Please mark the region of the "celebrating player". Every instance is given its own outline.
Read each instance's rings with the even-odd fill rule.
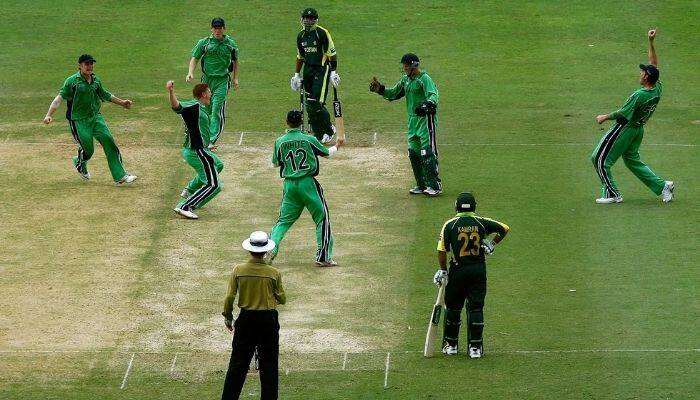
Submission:
[[[495,245],[501,241],[509,231],[509,227],[503,223],[475,215],[476,201],[472,193],[464,192],[457,197],[455,205],[457,215],[445,223],[440,233],[440,237],[437,247],[439,268],[434,277],[434,282],[439,286],[447,274],[447,285],[445,289],[445,310],[444,344],[443,353],[453,355],[458,354],[458,342],[462,308],[466,305],[467,310],[469,358],[480,358],[483,353],[483,335],[484,323],[483,310],[487,287],[485,255],[493,253]],[[448,274],[447,267],[447,254],[450,250],[453,256]],[[487,238],[494,233],[492,240]]]
[[[63,99],[68,100],[66,116],[68,120],[73,138],[78,145],[78,154],[72,158],[73,165],[82,178],[88,181],[91,177],[86,165],[94,153],[94,138],[102,145],[112,177],[117,185],[131,184],[137,177],[126,172],[124,168],[120,152],[100,110],[102,101],[108,101],[128,109],[132,106],[132,101],[118,98],[104,88],[101,81],[93,72],[96,60],[90,54],[83,54],[78,59],[78,72],[68,77],[65,81],[57,96],[53,100],[43,121],[44,125],[53,122],[53,115],[60,105]]]
[[[165,84],[169,94],[170,104],[173,110],[181,116],[184,122],[185,139],[182,152],[184,159],[197,173],[180,195],[183,199],[173,210],[178,214],[189,219],[199,219],[193,211],[202,207],[220,192],[222,185],[217,175],[223,170],[224,163],[211,151],[207,147],[210,142],[209,130],[210,120],[209,116],[212,93],[206,83],[197,84],[193,89],[194,100],[179,102],[174,91],[174,81],[169,81]]]
[[[323,190],[320,184],[315,178],[319,171],[318,156],[331,157],[337,152],[337,146],[326,148],[314,137],[306,134],[299,129],[303,117],[300,111],[294,110],[288,112],[286,120],[289,129],[275,141],[272,164],[280,167],[280,177],[284,178],[283,189],[283,197],[278,219],[271,232],[271,238],[276,244],[275,248],[266,256],[266,261],[271,262],[279,250],[279,246],[288,230],[299,217],[305,208],[309,211],[316,225],[316,232],[317,250],[315,263],[320,266],[333,266],[338,265],[332,258],[334,240],[331,228],[329,211],[323,194]]]
[[[225,33],[225,21],[218,17],[211,20],[211,35],[198,41],[193,48],[186,81],[190,82],[193,78],[194,71],[199,60],[201,60],[202,77],[200,82],[207,83],[212,93],[210,123],[210,140],[209,149],[216,149],[215,145],[224,129],[226,97],[231,86],[237,91],[239,84],[239,76],[238,47],[234,38]]]
[[[301,17],[303,29],[297,34],[297,56],[295,73],[290,82],[292,90],[297,91],[301,89],[306,92],[306,101],[305,106],[308,113],[309,124],[314,135],[323,143],[330,142],[334,133],[334,129],[331,123],[329,112],[325,107],[325,103],[328,92],[328,79],[334,87],[338,87],[340,78],[337,72],[337,62],[335,46],[328,30],[318,25],[318,12],[312,8],[307,8],[302,12]],[[299,76],[303,67],[303,75]]]
[[[657,31],[651,29],[648,33],[649,49],[649,64],[640,64],[640,80],[641,88],[632,93],[620,109],[609,114],[597,115],[596,120],[599,125],[608,120],[617,121],[605,134],[593,152],[591,159],[602,183],[602,196],[596,199],[596,203],[601,204],[622,203],[623,198],[611,173],[611,166],[622,156],[626,167],[654,193],[661,196],[664,203],[672,201],[673,197],[674,183],[670,181],[665,181],[654,173],[640,158],[639,150],[644,132],[643,128],[655,110],[662,94],[662,85],[659,79],[658,61],[654,42]]]
[[[428,196],[438,196],[442,191],[441,180],[439,179],[438,152],[436,141],[436,131],[437,121],[436,110],[438,102],[438,91],[431,77],[425,72],[420,70],[420,62],[418,56],[408,52],[400,59],[403,66],[404,74],[394,87],[388,89],[374,77],[370,84],[370,91],[375,92],[390,101],[396,100],[405,96],[408,118],[408,127],[407,136],[409,157],[416,182],[416,186],[409,190],[409,194],[424,194]]]

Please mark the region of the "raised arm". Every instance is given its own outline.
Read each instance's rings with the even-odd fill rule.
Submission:
[[[169,99],[171,106],[172,109],[176,110],[180,108],[179,102],[175,94],[174,89],[174,81],[171,80],[166,83],[166,88],[168,91],[169,95]]]
[[[649,63],[657,67],[658,67],[658,59],[655,48],[655,44],[654,41],[657,33],[657,29],[653,29],[648,31],[649,49],[648,53],[649,59]]]

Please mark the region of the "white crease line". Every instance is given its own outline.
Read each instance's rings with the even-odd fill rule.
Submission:
[[[121,385],[120,388],[120,389],[124,389],[125,386],[128,378],[128,376],[132,367],[133,362],[135,355],[133,352],[130,360]]]
[[[389,352],[387,352],[386,362],[385,367],[384,384],[384,388],[387,388],[388,382],[388,378],[390,362],[390,357],[391,353]]]
[[[174,370],[177,358],[177,354],[175,354],[175,355],[172,362],[170,369],[171,374]]]
[[[243,138],[245,132],[241,132],[240,135],[240,137],[238,142],[238,146],[240,146],[242,144]]]
[[[700,348],[676,348],[674,349],[572,349],[550,350],[499,350],[489,351],[488,354],[545,354],[568,353],[619,353],[630,352],[649,353],[662,352],[689,353],[700,352]],[[35,350],[25,349],[23,350],[0,350],[0,354],[90,354],[109,353],[130,354],[135,350]],[[188,355],[198,354],[223,355],[230,355],[230,351],[223,352],[202,350],[202,351],[179,352],[137,351],[141,354]],[[286,353],[282,352],[280,356],[311,356],[323,354],[327,354],[327,352]],[[423,350],[392,350],[393,353],[407,354],[416,353],[423,353]],[[384,351],[367,351],[365,352],[346,352],[349,354],[384,354]]]
[[[376,132],[374,132],[373,137],[373,143],[371,144],[376,145],[377,139],[377,137],[378,133]]]
[[[348,355],[347,351],[346,353],[345,351],[344,355],[342,367],[342,370],[345,370],[346,368],[347,361]]]

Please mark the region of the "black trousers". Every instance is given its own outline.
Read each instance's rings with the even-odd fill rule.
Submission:
[[[247,375],[250,363],[256,347],[259,355],[259,372],[261,384],[261,399],[270,400],[278,398],[278,370],[279,348],[279,331],[278,314],[276,310],[266,310],[262,311],[250,310],[242,310],[234,324],[234,332],[232,344],[232,352],[222,394],[222,400],[238,399]]]
[[[447,285],[445,289],[445,306],[446,310],[444,332],[444,341],[454,346],[458,342],[461,319],[461,311],[466,302],[468,322],[468,333],[467,337],[469,345],[483,348],[483,339],[484,321],[483,310],[487,287],[486,268],[485,264],[470,264],[466,265],[451,265]]]

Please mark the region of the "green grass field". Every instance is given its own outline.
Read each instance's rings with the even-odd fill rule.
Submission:
[[[384,1],[317,1],[321,25],[330,30],[338,50],[342,97],[349,143],[334,159],[322,161],[319,180],[324,187],[335,233],[338,268],[318,269],[311,264],[315,248],[312,219],[305,213],[286,237],[276,263],[284,277],[289,303],[281,308],[280,399],[691,399],[700,394],[700,312],[698,264],[700,91],[697,52],[699,2],[688,1],[633,2],[404,1]],[[230,350],[230,336],[220,315],[230,268],[247,258],[239,243],[254,229],[269,230],[276,220],[281,191],[277,170],[269,165],[273,141],[284,129],[283,116],[299,102],[288,83],[293,71],[299,11],[310,4],[287,1],[197,2],[33,2],[7,1],[0,12],[0,108],[0,179],[4,201],[0,203],[0,399],[219,399]],[[479,213],[508,223],[512,231],[488,261],[489,291],[486,301],[485,358],[471,361],[467,356],[422,358],[423,339],[436,290],[431,281],[437,265],[435,246],[441,224],[453,214],[454,198],[464,189],[476,193]],[[167,79],[176,79],[178,95],[185,99],[192,86],[183,82],[194,41],[208,34],[210,18],[221,15],[241,47],[241,89],[230,95],[226,130],[218,153],[225,163],[223,192],[203,209],[197,222],[180,219],[171,211],[192,171],[180,157],[181,119],[170,111],[164,86]],[[588,157],[608,125],[595,125],[595,115],[615,110],[638,85],[637,63],[646,62],[646,29],[659,26],[657,46],[665,95],[647,127],[641,156],[661,177],[676,181],[676,200],[664,205],[619,162],[613,170],[625,196],[622,205],[595,205],[600,183]],[[122,151],[128,171],[140,177],[131,187],[114,187],[99,145],[89,167],[94,179],[84,183],[72,169],[69,158],[76,151],[61,107],[52,126],[40,124],[49,104],[83,52],[96,56],[95,72],[115,95],[135,101],[131,111],[106,103],[102,111]],[[440,89],[438,140],[444,195],[434,199],[408,196],[412,178],[405,150],[405,104],[386,102],[366,89],[373,74],[389,85],[399,79],[401,54],[415,51]],[[259,397],[258,375],[250,374],[242,398]]]

